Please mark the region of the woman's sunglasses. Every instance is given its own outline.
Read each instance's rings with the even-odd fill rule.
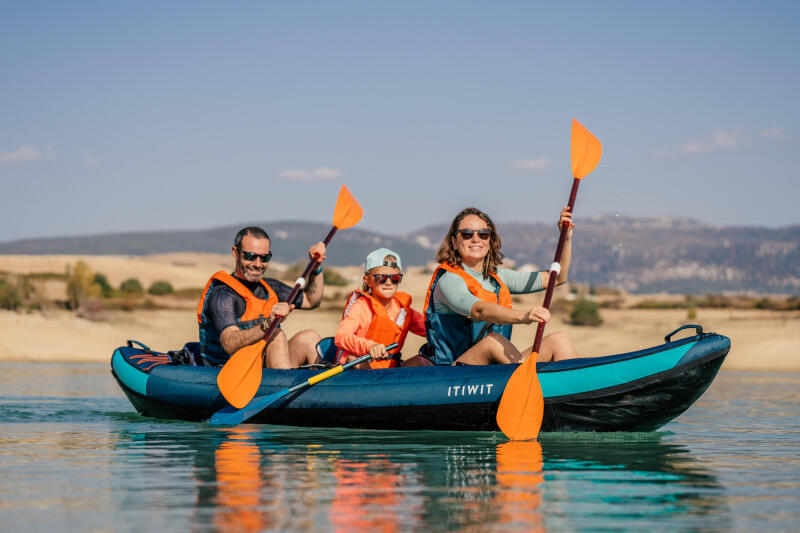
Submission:
[[[384,284],[388,280],[390,280],[392,284],[399,284],[402,279],[403,274],[371,274],[375,282],[380,285]]]
[[[264,254],[257,254],[252,252],[244,251],[240,250],[243,258],[247,261],[255,261],[256,258],[258,258],[264,263],[269,262],[272,256],[271,252]]]
[[[487,240],[491,235],[491,229],[477,229],[479,230],[471,229],[461,229],[456,231],[465,240],[472,239],[476,231],[481,240]]]

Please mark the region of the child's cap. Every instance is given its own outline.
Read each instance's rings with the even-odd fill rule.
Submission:
[[[366,258],[364,271],[366,272],[374,268],[385,266],[397,268],[402,271],[402,266],[399,254],[386,248],[380,248],[370,253]],[[396,258],[396,262],[384,261],[385,256],[392,256]]]

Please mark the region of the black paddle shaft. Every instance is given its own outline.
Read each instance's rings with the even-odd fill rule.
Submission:
[[[307,282],[309,275],[320,263],[315,256],[309,263],[301,275],[303,283],[297,282],[289,295],[286,301],[290,303],[294,301],[300,291]],[[283,320],[284,316],[280,316],[271,322],[268,328],[261,339],[268,341],[272,336],[277,328]],[[336,226],[333,226],[323,242],[326,247],[329,243],[338,229]]]
[[[558,273],[554,270],[550,270],[549,278],[543,305],[547,309],[549,310],[555,286]],[[560,263],[564,245],[566,241],[566,237],[570,227],[565,223],[561,228],[559,239],[554,259],[554,263]],[[573,212],[575,202],[578,188],[581,180],[576,177],[573,182],[568,204],[569,212]],[[545,326],[545,322],[539,322],[532,350],[537,353],[540,348]]]

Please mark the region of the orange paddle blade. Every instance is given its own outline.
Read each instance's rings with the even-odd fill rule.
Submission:
[[[240,409],[246,406],[255,395],[261,382],[262,372],[262,353],[266,345],[266,341],[262,340],[257,343],[243,348],[234,353],[221,369],[217,379],[218,386],[225,399],[233,406]]]
[[[351,227],[357,224],[363,216],[363,210],[346,186],[342,185],[337,200],[333,217],[333,226],[339,229],[343,229]]]
[[[496,419],[498,425],[501,430],[510,440],[531,440],[537,437],[541,426],[544,406],[542,393],[536,370],[537,353],[533,352],[527,360],[514,371],[505,387],[498,409]]]
[[[594,170],[600,160],[602,152],[602,147],[597,138],[575,119],[572,120],[571,149],[572,168],[573,176],[577,179],[581,179]]]

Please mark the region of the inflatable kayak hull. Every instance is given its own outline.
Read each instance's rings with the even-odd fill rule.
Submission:
[[[648,431],[657,429],[684,412],[710,385],[730,348],[730,340],[725,336],[703,332],[698,325],[696,335],[664,344],[635,352],[601,357],[575,359],[537,366],[545,407],[542,431]],[[284,397],[247,422],[302,426],[408,430],[498,431],[495,416],[504,387],[517,365],[400,368],[373,370],[351,370]],[[112,373],[135,408],[141,414],[160,418],[203,421],[228,404],[217,389],[216,379],[219,368],[170,365],[168,356],[134,346],[130,344],[115,350],[111,361]],[[265,370],[257,396],[265,396],[305,381],[320,370]]]

